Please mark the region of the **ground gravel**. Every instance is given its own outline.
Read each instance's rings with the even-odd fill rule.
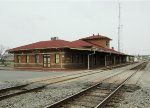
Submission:
[[[45,89],[35,92],[25,94],[18,96],[17,96],[7,99],[0,101],[0,108],[44,108],[42,107],[48,104],[51,104],[58,101],[62,99],[78,92],[94,84],[98,81],[100,81],[100,80],[110,76],[111,75],[115,74],[132,67],[133,66],[128,66],[121,68],[107,71],[96,74],[91,76],[87,76],[83,78],[77,79],[79,80],[74,80],[62,83],[55,84],[47,86]]]
[[[73,82],[69,82],[66,86],[66,84],[59,85],[61,84],[52,85],[47,87],[47,89],[44,89],[44,90],[32,93],[25,94],[21,96],[21,98],[20,100],[20,96],[17,96],[10,99],[8,99],[2,102],[4,103],[0,105],[1,108],[6,108],[4,107],[13,108],[39,108],[45,106],[47,104],[51,104],[62,99],[78,92],[79,91],[80,91],[88,87],[93,84],[92,81],[90,85],[90,83]]]
[[[118,108],[150,108],[150,61],[144,70],[143,69],[143,73],[142,75],[138,81],[137,86],[141,87],[139,88],[141,89],[138,89],[133,92],[126,92],[123,97],[123,101],[120,102],[118,106]]]
[[[19,86],[18,85],[29,83],[26,81],[21,80],[23,81],[19,82],[21,81],[6,81],[0,82],[0,89],[3,89],[15,86]]]

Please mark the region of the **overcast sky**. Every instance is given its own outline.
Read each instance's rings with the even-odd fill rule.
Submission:
[[[117,43],[118,35],[117,37],[118,15],[118,0],[0,0],[0,44],[11,48],[39,41],[48,40],[52,37],[57,35],[61,39],[72,41],[81,38],[89,36],[93,34],[100,34],[108,37],[112,39],[111,44],[117,51]],[[150,0],[122,0],[121,3],[121,20],[122,24],[121,37],[121,50],[126,53],[131,54],[150,54]]]

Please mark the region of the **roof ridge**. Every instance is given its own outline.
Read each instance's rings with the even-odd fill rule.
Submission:
[[[112,40],[112,39],[106,36],[100,35],[99,34],[97,35],[92,34],[94,35],[86,37],[85,38],[81,38],[81,40],[96,39],[102,39],[106,38],[107,39]]]

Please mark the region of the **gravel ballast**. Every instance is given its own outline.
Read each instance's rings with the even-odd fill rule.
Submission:
[[[119,103],[119,107],[117,108],[150,108],[150,63],[148,63],[148,64],[144,70],[143,71],[142,69],[143,73],[138,81],[136,85],[140,87],[139,88],[133,92],[126,92],[123,97],[122,101]]]
[[[85,89],[91,85],[97,82],[98,81],[102,80],[104,78],[108,77],[110,75],[118,73],[131,67],[132,66],[128,66],[121,68],[107,71],[96,74],[95,75],[87,76],[83,78],[77,79],[79,80],[74,80],[62,83],[55,84],[47,86],[45,89],[35,92],[25,94],[18,96],[17,96],[7,99],[0,101],[0,108],[34,108],[41,108],[47,104],[51,104],[71,95],[76,93],[84,89]]]

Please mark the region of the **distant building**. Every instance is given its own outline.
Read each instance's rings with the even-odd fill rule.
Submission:
[[[126,58],[128,55],[115,51],[114,48],[110,48],[110,43],[111,39],[107,37],[99,35],[100,34],[96,35],[93,34],[93,36],[91,36],[77,40],[72,42],[58,39],[58,37],[52,37],[51,40],[46,41],[42,41],[22,46],[15,48],[9,50],[9,52],[14,54],[14,67],[19,68],[40,68],[59,69],[80,68],[84,69],[86,68],[107,66],[124,63],[126,62]]]
[[[146,60],[147,61],[148,60],[149,61],[150,59],[150,55],[142,55],[140,56],[141,60]]]

